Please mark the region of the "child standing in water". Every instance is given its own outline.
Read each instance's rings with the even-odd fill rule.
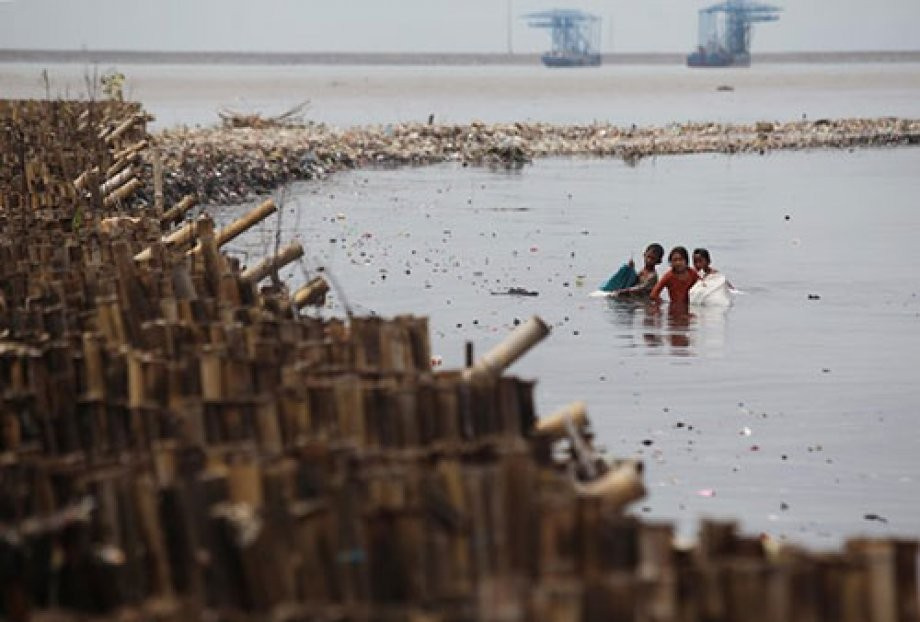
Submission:
[[[711,264],[710,253],[706,248],[698,248],[693,250],[693,264],[701,280],[702,280],[711,275],[719,273]],[[726,284],[729,289],[736,289],[726,280]]]
[[[671,305],[689,305],[689,291],[699,277],[695,269],[689,267],[689,256],[685,247],[678,246],[673,248],[669,254],[671,269],[664,274],[651,291],[650,297],[653,302],[660,302],[660,294],[663,289],[667,289]]]
[[[640,272],[636,273],[633,260],[621,267],[599,290],[609,292],[618,297],[639,297],[648,295],[657,282],[658,276],[655,267],[662,262],[664,250],[660,244],[654,243],[648,246],[644,253],[644,267]]]

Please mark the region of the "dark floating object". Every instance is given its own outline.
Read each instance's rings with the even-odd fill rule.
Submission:
[[[819,300],[821,299],[820,295],[816,294],[808,294],[807,298],[809,299],[807,300]]]
[[[886,518],[880,515],[873,513],[868,513],[863,515],[865,520],[876,521],[886,524],[889,522]]]
[[[501,295],[524,296],[538,296],[540,292],[528,290],[524,288],[518,287],[512,287],[504,291],[492,291],[490,295]]]
[[[716,91],[721,92],[732,92],[735,90],[733,86],[729,85],[721,85],[717,86]]]

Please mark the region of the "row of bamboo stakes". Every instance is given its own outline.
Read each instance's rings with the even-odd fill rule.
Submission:
[[[642,522],[623,513],[643,493],[641,463],[602,459],[593,448],[586,405],[578,401],[538,418],[531,381],[504,375],[505,369],[548,335],[547,325],[533,317],[466,369],[432,372],[427,318],[408,316],[327,318],[303,309],[323,305],[330,286],[320,274],[292,293],[276,273],[305,252],[295,243],[247,267],[224,254],[227,244],[277,211],[270,199],[219,230],[206,214],[194,215],[195,196],[164,206],[162,170],[140,106],[124,103],[1,101],[0,120],[0,619],[61,619],[396,620],[417,621],[529,620],[697,622],[708,621],[918,621],[917,542],[898,540],[851,540],[840,552],[816,554],[792,547],[775,550],[739,534],[732,523],[705,522],[696,547],[677,547],[671,525]],[[132,192],[153,184],[154,205],[134,201]]]

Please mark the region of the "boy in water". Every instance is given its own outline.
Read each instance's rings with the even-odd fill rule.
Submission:
[[[679,246],[673,248],[669,254],[669,259],[671,267],[655,285],[650,294],[651,301],[660,302],[660,293],[665,287],[668,291],[670,303],[685,306],[689,304],[689,290],[699,278],[695,269],[689,267],[689,256],[685,247]]]
[[[600,289],[611,293],[617,297],[647,297],[659,279],[655,267],[662,262],[664,251],[663,247],[657,243],[651,243],[644,252],[644,268],[636,274],[634,261],[632,259],[610,278]]]

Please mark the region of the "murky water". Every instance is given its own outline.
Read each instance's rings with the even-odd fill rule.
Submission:
[[[650,496],[634,510],[647,517],[678,521],[684,533],[692,533],[700,516],[738,517],[744,529],[828,547],[853,534],[920,535],[920,463],[916,419],[920,404],[920,282],[913,254],[920,226],[920,149],[782,153],[737,157],[707,155],[646,160],[632,168],[616,160],[542,160],[515,172],[443,166],[343,173],[323,182],[299,185],[286,195],[281,239],[299,237],[308,249],[307,269],[328,268],[337,283],[336,314],[346,302],[360,312],[430,315],[434,350],[448,366],[461,366],[466,339],[482,354],[520,321],[536,313],[554,325],[552,336],[512,368],[513,373],[539,379],[536,396],[542,414],[575,399],[586,399],[598,439],[614,455],[642,457]],[[662,124],[688,120],[732,121],[890,115],[920,117],[920,63],[839,65],[756,65],[748,70],[692,70],[678,66],[609,66],[595,70],[551,72],[541,67],[125,66],[127,96],[140,99],[158,118],[157,126],[214,124],[220,107],[275,114],[309,98],[309,118],[341,126],[427,119],[429,114],[444,122],[535,120],[562,123]],[[743,291],[731,309],[676,316],[660,310],[587,298],[588,292],[650,241],[709,247],[715,264]],[[0,94],[5,97],[45,97],[40,64],[0,64]],[[85,95],[84,66],[47,66],[52,96]],[[275,243],[273,220],[233,244],[244,259],[263,256]],[[512,286],[539,292],[531,298],[500,295]],[[294,286],[305,278],[298,267],[287,274]],[[219,219],[231,218],[241,207],[215,211]]]
[[[920,397],[920,282],[912,255],[920,225],[920,149],[841,152],[780,153],[764,156],[705,156],[657,158],[630,167],[616,160],[549,159],[510,173],[453,165],[344,173],[324,182],[298,185],[285,198],[281,238],[299,237],[307,249],[306,270],[326,266],[338,284],[337,313],[345,300],[356,310],[390,315],[407,312],[430,315],[434,350],[448,366],[462,366],[464,341],[471,340],[480,354],[513,328],[515,321],[537,314],[553,325],[552,335],[511,369],[513,373],[538,379],[538,407],[543,414],[573,399],[586,399],[599,441],[615,456],[639,456],[646,462],[649,497],[635,509],[644,516],[677,521],[690,534],[700,516],[738,517],[745,532],[764,532],[816,545],[835,545],[846,535],[920,534],[920,465],[916,419]],[[631,255],[637,258],[649,241],[709,247],[714,261],[743,292],[729,310],[698,310],[686,318],[655,309],[588,298],[586,294]],[[273,246],[276,222],[270,222],[235,245],[233,252],[259,254]],[[539,292],[533,297],[498,295],[512,286]],[[295,283],[305,278],[300,267],[286,274]],[[237,208],[217,213],[222,219],[239,212]]]
[[[645,125],[689,121],[750,122],[758,120],[792,121],[805,115],[812,119],[827,117],[920,116],[920,62],[846,64],[756,64],[748,69],[690,69],[681,65],[612,65],[583,70],[555,71],[539,66],[471,66],[175,65],[53,65],[34,63],[0,63],[0,93],[5,97],[86,96],[86,77],[117,69],[126,74],[125,97],[140,99],[157,118],[154,127],[218,123],[217,110],[227,107],[246,113],[277,114],[309,99],[308,119],[340,126],[427,120],[430,113],[440,122],[465,123],[475,119],[491,122],[539,121],[557,123],[590,123],[596,120],[623,125]],[[42,69],[48,70],[48,89],[42,78]],[[733,87],[733,91],[716,90],[721,86]]]

